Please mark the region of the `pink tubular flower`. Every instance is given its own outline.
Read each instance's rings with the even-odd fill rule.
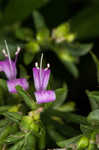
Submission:
[[[40,68],[38,67],[38,63],[35,63],[35,67],[33,67],[33,73],[34,83],[36,90],[36,92],[34,93],[38,104],[42,103],[46,103],[50,102],[55,101],[56,97],[55,92],[52,90],[46,90],[47,86],[49,81],[50,73],[51,72],[49,68],[50,66],[51,65],[47,64],[47,68],[43,69],[42,66],[43,53],[41,57]]]
[[[8,79],[7,84],[9,92],[13,93],[17,93],[16,88],[14,88],[18,85],[19,85],[25,90],[27,90],[29,86],[27,80],[25,78],[21,78],[17,79],[16,76],[17,75],[16,64],[17,58],[20,51],[20,48],[18,47],[16,52],[15,54],[16,56],[15,61],[11,60],[11,59],[8,47],[6,41],[5,42],[7,53],[6,52],[4,49],[2,51],[4,55],[6,58],[4,61],[0,61],[0,72],[4,72],[6,75]]]

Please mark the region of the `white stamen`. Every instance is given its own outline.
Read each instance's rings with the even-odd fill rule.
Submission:
[[[47,67],[48,68],[50,68],[50,64],[48,62]]]
[[[38,62],[35,62],[35,66],[38,70],[39,69]]]
[[[42,52],[40,63],[40,84],[42,80],[42,64],[43,58],[43,54]]]
[[[11,59],[8,46],[6,41],[5,39],[5,44],[6,48],[9,61],[10,65],[11,72],[13,73],[13,69],[11,61]]]
[[[18,55],[21,49],[20,47],[17,47],[17,51],[16,51],[15,55]]]
[[[50,68],[50,64],[48,63],[46,68],[44,69],[45,71],[49,69]]]
[[[5,57],[9,57],[8,56],[6,52],[4,48],[2,51],[2,52]]]

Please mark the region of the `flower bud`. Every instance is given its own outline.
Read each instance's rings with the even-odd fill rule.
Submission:
[[[63,41],[67,41],[70,42],[74,41],[75,37],[75,34],[71,33],[70,30],[70,25],[67,23],[63,23],[65,24],[62,24],[55,29],[54,29],[52,34],[52,38],[56,40],[57,43],[59,43]]]
[[[82,136],[77,144],[77,150],[82,150],[86,148],[87,147],[89,142],[87,137],[83,136],[83,138]]]
[[[26,132],[31,130],[35,132],[38,132],[39,130],[39,126],[38,122],[32,120],[34,119],[30,116],[25,116],[22,118],[21,125],[20,126],[22,130],[26,131]]]
[[[36,41],[32,41],[32,42],[27,43],[25,47],[27,51],[32,53],[33,54],[39,51],[40,48],[38,43]]]
[[[20,108],[21,104],[13,106],[7,110],[10,112],[18,112]]]
[[[25,131],[31,130],[31,124],[33,123],[33,119],[29,116],[24,116],[22,119],[22,120],[20,124],[21,129],[23,129]]]
[[[46,28],[42,30],[37,33],[36,37],[37,41],[41,44],[46,44],[44,43],[49,41],[49,33],[50,35],[48,28],[47,30]]]

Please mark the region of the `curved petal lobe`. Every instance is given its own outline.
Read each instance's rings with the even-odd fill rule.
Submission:
[[[35,66],[33,69],[33,73],[34,83],[36,90],[39,90],[40,88],[40,81],[39,68],[38,70]]]
[[[41,90],[45,90],[47,87],[50,75],[50,69],[45,70],[47,69],[43,69],[39,70],[41,69],[39,68],[34,67],[33,70],[33,74],[35,87],[37,91]],[[40,73],[41,70],[41,75]]]
[[[43,72],[42,83],[42,85],[41,86],[44,91],[47,87],[49,81],[50,73],[50,69],[45,70],[44,68],[42,72]]]
[[[56,98],[55,92],[51,90],[46,90],[42,91],[38,91],[34,93],[36,98],[36,100],[38,104],[42,103],[46,103],[54,101]]]
[[[16,73],[17,75],[16,70],[16,65],[14,61],[11,61],[11,66],[8,59],[7,59],[3,61],[0,61],[0,71],[3,71],[6,75],[9,80],[11,80],[16,78]]]
[[[19,79],[11,80],[7,81],[7,84],[9,92],[13,93],[17,93],[16,88],[17,85],[19,85],[25,90],[27,90],[29,86],[29,85],[26,79],[25,78],[21,78]]]

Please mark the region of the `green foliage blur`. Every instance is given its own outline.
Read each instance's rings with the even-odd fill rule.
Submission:
[[[5,48],[4,40],[6,40],[9,48],[12,60],[14,58],[17,46],[21,46],[21,51],[17,61],[18,77],[22,77],[27,79],[29,83],[29,91],[24,91],[20,86],[16,86],[17,94],[9,94],[6,82],[7,80],[4,74],[0,72],[0,150],[45,150],[58,148],[66,150],[99,150],[99,89],[92,90],[93,87],[84,91],[89,100],[90,105],[87,106],[90,111],[86,116],[82,116],[82,112],[77,113],[77,103],[72,99],[68,99],[72,96],[69,96],[71,88],[70,88],[73,80],[77,81],[81,74],[80,70],[87,68],[88,69],[92,66],[96,67],[96,72],[92,72],[90,68],[90,77],[93,73],[97,75],[97,85],[99,82],[99,59],[93,51],[95,44],[95,40],[99,38],[99,0],[64,0],[60,1],[56,0],[0,0],[0,61],[5,59],[1,50]],[[55,90],[56,96],[56,101],[44,104],[37,104],[34,95],[35,90],[32,75],[32,69],[35,63],[36,62],[40,62],[40,58],[42,53],[44,54],[44,58],[43,62],[44,66],[49,62],[51,66],[51,77],[48,88]],[[85,64],[85,66],[79,69],[79,65],[81,58]],[[86,111],[81,102],[83,111]],[[85,57],[88,61],[84,61]],[[76,91],[78,95],[80,91]],[[87,78],[86,74],[84,78]]]

